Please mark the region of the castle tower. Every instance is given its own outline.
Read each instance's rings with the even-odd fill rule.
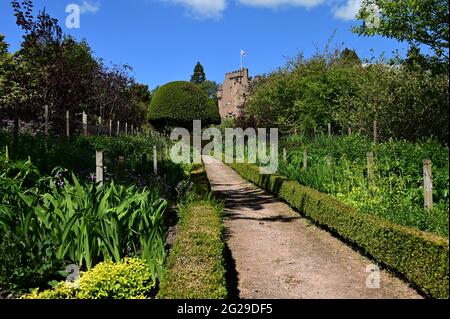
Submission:
[[[243,68],[240,70],[226,73],[225,80],[218,92],[219,107],[219,111],[222,118],[235,118],[239,116],[247,98],[249,93],[249,86],[251,79],[247,68]]]

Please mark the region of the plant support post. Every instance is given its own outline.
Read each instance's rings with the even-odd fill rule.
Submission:
[[[431,210],[433,205],[432,188],[432,164],[431,160],[424,160],[423,165],[424,187],[424,208],[427,210]]]
[[[103,182],[104,169],[103,162],[103,151],[98,151],[97,149],[96,154],[96,183],[98,184],[102,184]]]
[[[373,136],[374,142],[376,145],[378,138],[377,122],[376,119],[375,121],[374,119],[373,126]]]
[[[66,134],[67,138],[70,138],[70,112],[68,111],[66,111]]]
[[[157,155],[157,147],[155,146],[153,146],[153,168],[154,174],[156,177],[158,173],[157,168],[157,160],[158,162]]]
[[[367,155],[367,173],[368,179],[370,182],[373,178],[373,172],[374,156],[373,152],[368,152]]]
[[[45,105],[44,110],[45,128],[44,126],[45,135],[48,135],[49,118],[49,110],[48,105]]]
[[[308,152],[307,148],[304,149],[303,160],[303,168],[306,172],[307,169],[308,157]]]
[[[87,116],[86,112],[83,111],[82,115],[83,131],[83,135],[86,136],[88,135],[87,120]]]

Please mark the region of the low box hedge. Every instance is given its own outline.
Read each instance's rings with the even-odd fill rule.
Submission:
[[[221,214],[214,206],[206,202],[198,202],[190,205],[181,218],[178,235],[170,252],[166,266],[166,271],[156,298],[163,299],[223,299],[227,297],[227,291],[225,270],[223,232]]]
[[[258,167],[250,164],[234,164],[230,166],[246,179],[274,194],[310,219],[332,231],[361,249],[375,260],[403,276],[421,291],[433,298],[449,298],[449,243],[447,239],[409,227],[401,226],[361,212],[344,204],[331,196],[324,194],[278,175],[260,175]]]
[[[223,236],[222,214],[219,208],[207,199],[210,192],[210,185],[203,165],[196,165],[191,172],[190,179],[193,184],[193,191],[197,198],[181,211],[178,234],[167,261],[165,274],[161,282],[160,289],[157,295],[158,299],[223,299],[228,296],[226,278],[226,274],[224,254],[225,246]]]

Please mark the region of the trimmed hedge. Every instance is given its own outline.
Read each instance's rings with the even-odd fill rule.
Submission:
[[[192,126],[192,120],[202,120],[202,124],[206,125],[210,124],[209,113],[208,96],[200,87],[189,82],[181,81],[176,81],[165,84],[157,90],[152,98],[149,111],[149,119],[152,124],[158,127],[167,127],[180,126],[188,128]]]
[[[193,204],[187,208],[187,211],[182,215],[178,235],[170,253],[166,267],[166,272],[163,278],[157,298],[162,299],[223,299],[227,297],[227,290],[225,272],[223,233],[223,229],[221,217],[219,211],[209,203],[203,202]]]
[[[217,125],[221,124],[221,118],[218,105],[218,101],[215,99],[211,99],[211,97],[208,101],[208,115],[210,123],[211,124],[215,124]]]
[[[186,207],[180,207],[180,218],[178,234],[167,261],[157,298],[162,299],[224,299],[228,297],[224,254],[225,246],[223,236],[223,228],[221,210],[208,199],[210,191],[210,185],[203,165],[196,165],[191,172],[191,180],[194,184],[193,191],[196,201],[192,202]]]
[[[449,243],[447,239],[411,228],[394,224],[371,215],[362,213],[342,203],[334,198],[302,185],[295,181],[289,181],[284,177],[276,175],[260,175],[258,167],[254,165],[234,163],[230,166],[242,176],[257,185],[271,192],[300,212],[320,225],[324,226],[360,248],[378,262],[401,274],[418,288],[429,296],[435,298],[449,298]]]

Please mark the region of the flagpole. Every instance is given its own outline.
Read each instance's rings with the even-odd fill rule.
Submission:
[[[243,67],[243,56],[242,51],[241,49],[240,55],[241,69],[242,71]]]

